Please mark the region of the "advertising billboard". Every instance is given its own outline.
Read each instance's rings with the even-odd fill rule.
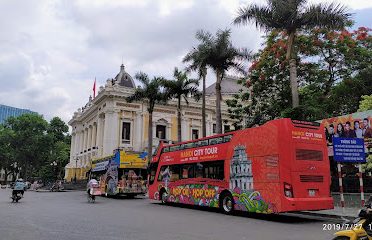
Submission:
[[[325,133],[327,141],[328,147],[328,156],[334,156],[334,149],[333,151],[334,144],[334,138],[355,138],[364,139],[365,152],[371,154],[372,152],[372,110],[363,112],[359,112],[342,116],[335,117],[321,120],[325,128]]]
[[[333,144],[334,160],[337,162],[343,162],[360,163],[364,163],[366,162],[364,141],[362,138],[344,138],[334,137],[333,140]]]

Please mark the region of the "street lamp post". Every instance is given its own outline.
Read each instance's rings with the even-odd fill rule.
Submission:
[[[74,181],[76,184],[77,180],[77,176],[76,171],[77,173],[77,167],[78,157],[76,157],[75,160],[76,165],[75,166],[75,172]]]
[[[55,178],[57,178],[56,169],[57,163],[58,162],[54,161],[51,163],[50,164],[53,168],[54,179]]]

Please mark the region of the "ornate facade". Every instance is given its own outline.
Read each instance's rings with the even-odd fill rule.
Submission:
[[[147,102],[137,102],[129,103],[125,101],[125,98],[133,94],[135,90],[135,84],[132,78],[125,70],[124,65],[121,65],[119,74],[113,79],[108,79],[104,87],[100,87],[97,95],[94,99],[90,98],[87,104],[82,108],[75,112],[69,124],[72,128],[72,134],[70,160],[66,167],[66,172],[65,179],[69,181],[76,177],[78,179],[84,179],[87,172],[90,168],[92,158],[98,158],[107,156],[112,154],[114,149],[123,149],[127,151],[147,151],[148,121]],[[156,105],[153,115],[153,140],[154,146],[158,145],[159,141],[170,142],[177,140],[177,102],[172,100],[165,105]],[[182,141],[201,138],[202,130],[201,101],[197,102],[189,98],[189,105],[182,101]],[[207,135],[213,135],[215,127],[215,106],[213,93],[207,97],[206,108]],[[222,109],[223,127],[225,131],[232,130],[232,122],[229,118],[227,112],[227,106],[222,103]],[[227,81],[236,82],[229,79]]]

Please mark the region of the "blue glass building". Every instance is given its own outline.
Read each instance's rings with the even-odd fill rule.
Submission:
[[[6,119],[12,116],[16,117],[26,113],[36,113],[34,112],[26,109],[22,109],[13,107],[0,104],[0,124],[4,123]]]

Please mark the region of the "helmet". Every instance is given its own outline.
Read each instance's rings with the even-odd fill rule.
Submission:
[[[20,178],[15,181],[19,182],[23,182],[23,180],[24,179]]]

